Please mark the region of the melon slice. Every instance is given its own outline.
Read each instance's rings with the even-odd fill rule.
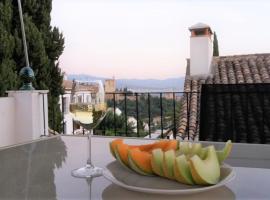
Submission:
[[[200,153],[202,148],[202,144],[200,143],[192,143],[190,153],[191,156],[195,155]]]
[[[216,151],[218,159],[220,164],[228,157],[231,152],[232,148],[232,144],[231,140],[228,140],[225,145],[225,147],[221,150]]]
[[[189,163],[185,155],[181,155],[177,157],[176,157],[174,165],[174,177],[177,181],[185,184],[194,185],[194,183],[191,172],[190,168]]]
[[[191,149],[191,143],[189,142],[179,142],[179,149],[177,153],[177,154],[182,155],[182,154],[186,155],[190,153]]]
[[[151,157],[152,157],[151,153],[143,151],[142,152],[139,148],[135,148],[133,149],[129,149],[128,152],[128,158],[129,166],[135,171],[140,174],[145,175],[152,175],[153,173],[151,165]]]
[[[110,145],[110,151],[113,157],[116,158],[115,151],[115,147],[116,149],[117,144],[122,144],[123,143],[123,139],[116,139],[111,142],[110,143],[109,147]]]
[[[128,145],[123,143],[120,143],[116,145],[115,152],[116,159],[123,165],[127,167],[129,167],[128,158],[128,151],[129,147]]]
[[[160,149],[155,149],[152,151],[151,162],[151,166],[154,173],[160,176],[164,176],[163,167],[163,162],[164,154],[163,150],[159,148]]]
[[[216,152],[214,146],[210,146],[208,147],[207,148],[207,154],[205,159],[203,161],[198,155],[194,155],[194,156],[190,158],[190,168],[192,176],[193,179],[196,184],[203,185],[210,185],[218,183],[218,182],[220,178],[220,167]]]
[[[179,142],[176,140],[168,140],[167,143],[166,147],[163,148],[163,151],[167,151],[172,149],[173,150],[177,150],[178,148]]]
[[[174,175],[173,171],[175,159],[175,151],[173,150],[169,150],[164,153],[163,170],[165,177],[169,178],[170,179],[174,179]]]

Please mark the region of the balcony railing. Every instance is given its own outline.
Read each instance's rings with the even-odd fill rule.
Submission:
[[[115,93],[106,93],[106,102],[105,102],[107,109],[111,114],[111,118],[110,126],[106,126],[106,124],[102,124],[94,130],[95,134],[120,136],[145,137],[159,137],[164,138],[170,136],[176,138],[179,114],[180,110],[180,102],[186,92],[142,92],[138,93],[124,92],[117,92]],[[78,128],[75,122],[72,122],[72,131],[67,131],[67,122],[65,108],[67,107],[65,98],[70,98],[64,94],[60,99],[61,108],[63,117],[62,126],[60,127],[52,127],[53,130],[57,130],[58,133],[67,134],[74,134],[76,129]],[[92,108],[92,112],[96,112],[97,109],[93,109],[93,103],[81,103],[71,103],[69,108],[71,113],[75,110],[85,108],[88,112],[90,107]],[[118,124],[121,119],[122,126]],[[52,114],[51,118],[56,118]],[[86,131],[82,129],[82,134]],[[95,105],[95,107],[101,107],[96,105]],[[56,112],[50,112],[53,114]]]

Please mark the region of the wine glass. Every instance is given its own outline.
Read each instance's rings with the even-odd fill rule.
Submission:
[[[103,110],[100,115],[96,116],[98,119],[94,121],[93,122],[93,117],[92,106],[85,104],[79,103],[75,103],[77,104],[71,104],[71,108],[70,110],[74,115],[75,113],[75,119],[76,123],[77,123],[85,129],[90,131],[89,132],[88,136],[87,134],[89,146],[89,158],[88,158],[85,166],[77,169],[72,170],[71,174],[75,177],[82,178],[89,178],[94,177],[101,176],[103,172],[102,168],[94,166],[92,163],[91,156],[91,140],[93,132],[93,131],[101,122],[105,117],[108,112],[108,111],[104,112]]]

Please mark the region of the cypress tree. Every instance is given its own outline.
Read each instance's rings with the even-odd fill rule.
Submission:
[[[63,93],[62,83],[63,79],[63,75],[61,70],[59,67],[59,60],[58,60],[64,49],[64,38],[59,29],[50,25],[51,21],[50,15],[52,7],[52,0],[41,0],[37,1],[29,0],[24,0],[22,3],[23,14],[29,55],[30,64],[35,74],[35,80],[32,85],[39,90],[49,90],[48,100],[49,106],[49,126],[57,131],[61,131],[61,122],[62,118],[58,104],[59,100],[59,96]],[[0,14],[1,18],[0,23],[0,86],[0,95],[3,96],[6,90],[13,89],[18,89],[21,84],[18,78],[18,73],[26,64],[24,56],[23,47],[21,36],[21,31],[17,1],[9,0],[2,0],[0,3]]]
[[[219,56],[219,50],[217,36],[215,31],[214,33],[213,48],[213,56]]]
[[[6,96],[5,92],[8,90],[15,89],[17,85],[17,79],[16,64],[13,59],[13,53],[15,49],[15,39],[12,34],[11,31],[12,25],[11,27],[13,13],[12,10],[11,3],[9,0],[5,0],[0,2],[0,14],[1,18],[0,23],[0,96]]]

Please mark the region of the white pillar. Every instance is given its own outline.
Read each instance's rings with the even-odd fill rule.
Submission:
[[[15,139],[14,143],[19,143],[40,138],[40,136],[44,135],[48,135],[48,101],[47,96],[48,90],[38,90],[26,91],[20,90],[22,91],[8,91],[8,96],[14,98],[15,116],[15,124],[14,122],[15,129],[15,133],[14,137]]]
[[[15,126],[14,122],[15,120],[14,98],[10,97],[1,97],[0,100],[0,128],[1,126],[0,133],[0,147],[11,145],[14,145]]]

